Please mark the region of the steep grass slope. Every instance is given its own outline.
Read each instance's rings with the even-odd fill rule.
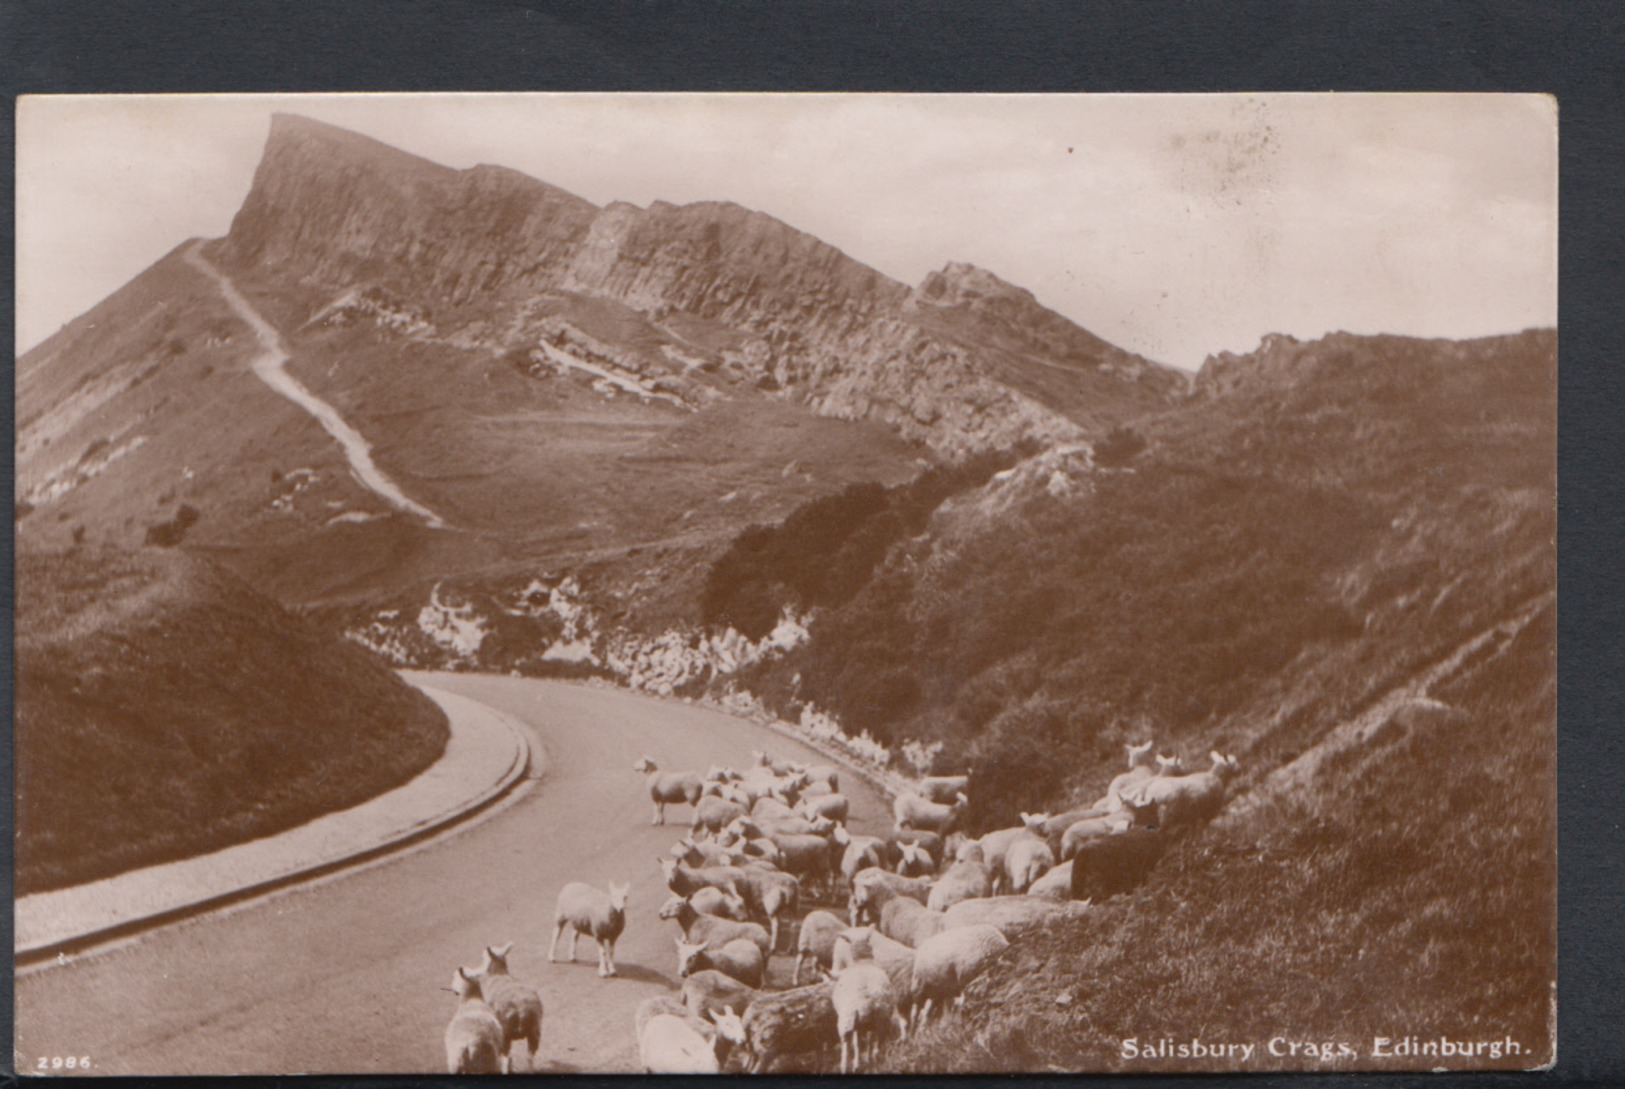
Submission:
[[[440,709],[353,645],[325,637],[207,563],[178,551],[22,553],[17,560],[15,753],[17,889],[20,894],[68,885],[262,836],[367,799],[416,775],[443,752],[448,730]]]

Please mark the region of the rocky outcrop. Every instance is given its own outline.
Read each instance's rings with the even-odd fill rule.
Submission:
[[[249,196],[214,255],[222,263],[321,288],[328,298],[363,283],[405,301],[424,324],[454,342],[529,351],[530,315],[540,297],[605,299],[649,317],[680,312],[733,332],[748,386],[802,401],[824,415],[880,421],[946,455],[1009,445],[1023,439],[1073,442],[1089,432],[1071,406],[1050,398],[1045,385],[1010,381],[1009,367],[1116,369],[1116,381],[1088,389],[1091,400],[1139,410],[1165,395],[1172,372],[1118,349],[1039,305],[1032,295],[974,267],[952,264],[914,292],[833,247],[762,213],[724,202],[596,206],[561,190],[504,168],[482,166],[463,171],[442,167],[345,130],[279,114]]]

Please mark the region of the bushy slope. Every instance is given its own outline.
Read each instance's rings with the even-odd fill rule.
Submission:
[[[326,638],[205,562],[177,551],[25,553],[17,558],[15,754],[16,758],[16,881],[19,894],[68,885],[262,836],[365,800],[414,776],[442,753],[448,732],[444,716],[435,705],[353,645]]]
[[[808,702],[886,742],[943,740],[945,765],[973,762],[971,830],[1014,824],[1017,811],[1093,802],[1120,766],[1123,744],[1149,737],[1198,766],[1214,747],[1241,757],[1237,798],[1217,825],[1175,849],[1140,893],[1107,903],[1078,932],[1018,945],[960,1021],[891,1056],[890,1066],[921,1071],[1121,1068],[1120,1040],[1168,1036],[1265,1044],[1272,1037],[1353,1042],[1364,1068],[1434,1063],[1371,1057],[1373,1037],[1514,1038],[1532,1053],[1495,1064],[1533,1066],[1546,1058],[1555,949],[1555,335],[1540,331],[1462,343],[1336,335],[1308,345],[1274,338],[1252,356],[1213,361],[1187,405],[1134,425],[1147,446],[1117,470],[1061,470],[1051,454],[937,514],[933,536],[898,549],[850,602],[813,620],[809,645],[739,680],[787,713]],[[1252,1065],[1318,1066],[1316,1061],[1269,1058]]]

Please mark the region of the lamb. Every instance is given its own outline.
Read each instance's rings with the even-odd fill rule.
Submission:
[[[655,826],[664,824],[664,808],[666,804],[686,803],[695,806],[701,797],[704,780],[697,772],[660,772],[654,760],[644,755],[632,768],[634,772],[646,774],[648,791],[654,806],[654,817],[650,825]]]
[[[903,847],[910,843],[917,843],[934,862],[944,860],[945,840],[938,832],[922,829],[894,829],[893,833],[887,841],[888,853],[888,862],[895,871],[903,857]]]
[[[944,912],[931,911],[917,900],[906,896],[893,896],[880,907],[879,929],[881,933],[912,948],[918,948],[922,942],[945,929],[946,920]]]
[[[483,998],[478,980],[460,966],[454,975],[451,990],[459,996],[459,1004],[444,1034],[448,1074],[502,1074],[507,1042],[501,1022],[496,1014]]]
[[[919,795],[934,803],[951,805],[958,794],[968,794],[969,781],[974,769],[967,766],[965,774],[956,776],[936,776],[922,778],[919,784]]]
[[[931,885],[930,878],[903,878],[880,869],[863,869],[854,877],[848,915],[856,925],[877,921],[880,909],[891,896],[899,894],[907,895],[922,903],[928,898]]]
[[[681,979],[695,972],[709,969],[718,971],[750,987],[761,988],[766,968],[766,955],[754,942],[741,938],[737,938],[720,944],[702,943],[692,944],[674,938],[677,954],[677,975]]]
[[[1162,777],[1173,777],[1184,773],[1184,764],[1179,756],[1164,756],[1159,754],[1155,758],[1155,770],[1151,769],[1142,759],[1141,766],[1130,772],[1134,777],[1119,784],[1118,779],[1124,779],[1126,775],[1118,775],[1112,784],[1120,786],[1116,793],[1109,787],[1106,795],[1096,804],[1102,812],[1115,812],[1124,808],[1126,796],[1133,796],[1149,782]]]
[[[963,793],[957,794],[953,803],[949,805],[936,804],[916,794],[905,793],[898,796],[893,803],[893,813],[897,828],[921,828],[935,831],[945,835],[959,824],[969,800]]]
[[[771,954],[769,931],[755,922],[739,922],[698,912],[687,898],[673,895],[659,910],[658,917],[662,920],[675,920],[686,941],[703,945],[709,943],[719,945],[738,938],[742,938],[762,948],[764,958]]]
[[[848,925],[832,913],[816,909],[807,914],[801,924],[797,942],[796,959],[792,981],[793,985],[800,986],[803,963],[810,957],[815,968],[828,968],[832,965],[835,939]]]
[[[932,886],[926,904],[929,910],[944,911],[955,904],[968,899],[989,897],[992,892],[992,870],[981,861],[959,861],[950,866]]]
[[[936,870],[935,862],[929,852],[916,842],[901,844],[896,872],[901,876],[909,878],[933,876]]]
[[[869,1035],[871,1059],[878,1045],[878,1040],[900,1024],[893,987],[886,971],[873,961],[859,961],[844,969],[834,981],[831,999],[837,1018],[837,1034],[841,1042],[841,1073],[853,1073],[863,1066],[863,1036]],[[851,1045],[850,1058],[848,1051],[849,1040]]]
[[[477,974],[482,996],[496,1015],[503,1028],[504,1036],[502,1055],[502,1073],[511,1073],[511,1047],[516,1041],[525,1040],[532,1066],[539,1046],[543,1016],[543,1005],[536,990],[515,980],[509,972],[507,958],[513,947],[511,942],[498,949],[486,947],[484,964]]]
[[[976,925],[947,930],[930,938],[917,948],[913,969],[911,1026],[917,1028],[929,1016],[933,1003],[940,1003],[945,1007],[949,1001],[961,995],[968,984],[985,970],[1010,944],[1002,932],[991,925]]]
[[[784,1056],[817,1052],[818,1066],[822,1068],[824,1051],[838,1038],[838,1024],[833,1002],[833,983],[822,982],[781,992],[760,995],[739,1018],[726,1011],[714,1018],[721,1035],[742,1046],[746,1064],[751,1073],[764,1073]]]
[[[593,938],[599,949],[599,977],[613,977],[617,974],[614,962],[614,946],[624,927],[629,884],[611,884],[608,895],[593,886],[580,882],[571,882],[562,889],[557,899],[554,919],[555,929],[549,951],[549,962],[555,962],[557,945],[566,925],[572,928],[569,961],[574,963],[580,935],[587,934]]]
[[[706,969],[684,977],[680,997],[690,1016],[709,1023],[713,1021],[711,1013],[728,1007],[741,1012],[762,993],[717,970]]]
[[[897,1002],[901,1006],[906,1002],[911,985],[915,950],[881,933],[872,926],[847,927],[837,936],[831,964],[832,972],[837,975],[848,966],[861,960],[873,960],[884,968],[892,981]]]
[[[696,839],[703,833],[718,834],[734,820],[746,815],[746,807],[737,801],[717,796],[707,796],[701,798],[695,807],[690,839]]]
[[[1056,858],[1047,841],[1035,836],[1027,836],[1013,840],[1004,856],[1004,874],[1010,891],[1018,894],[1023,893],[1037,880],[1056,864]]]
[[[1036,927],[1088,913],[1088,902],[1061,903],[1028,895],[966,900],[956,904],[943,913],[944,930],[976,925],[992,925],[1009,939],[1014,940]]]
[[[1158,777],[1130,792],[1129,797],[1136,804],[1157,806],[1158,826],[1165,831],[1200,824],[1212,819],[1223,806],[1225,789],[1237,766],[1237,758],[1214,751],[1211,755],[1212,765],[1209,771],[1189,775]]]
[[[1166,847],[1166,838],[1163,829],[1135,827],[1121,834],[1096,837],[1079,846],[1072,860],[1072,877],[1071,898],[1075,900],[1103,900],[1117,894],[1131,891],[1142,883],[1155,867]]]
[[[669,1013],[650,1015],[639,1031],[639,1058],[645,1074],[719,1074],[732,1045],[726,1038],[714,1032],[709,1038],[691,1025],[687,1017]]]

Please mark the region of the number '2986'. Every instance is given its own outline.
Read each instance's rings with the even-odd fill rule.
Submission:
[[[91,1061],[89,1056],[39,1056],[36,1067],[36,1071],[59,1071],[64,1070],[87,1069],[91,1068]]]

